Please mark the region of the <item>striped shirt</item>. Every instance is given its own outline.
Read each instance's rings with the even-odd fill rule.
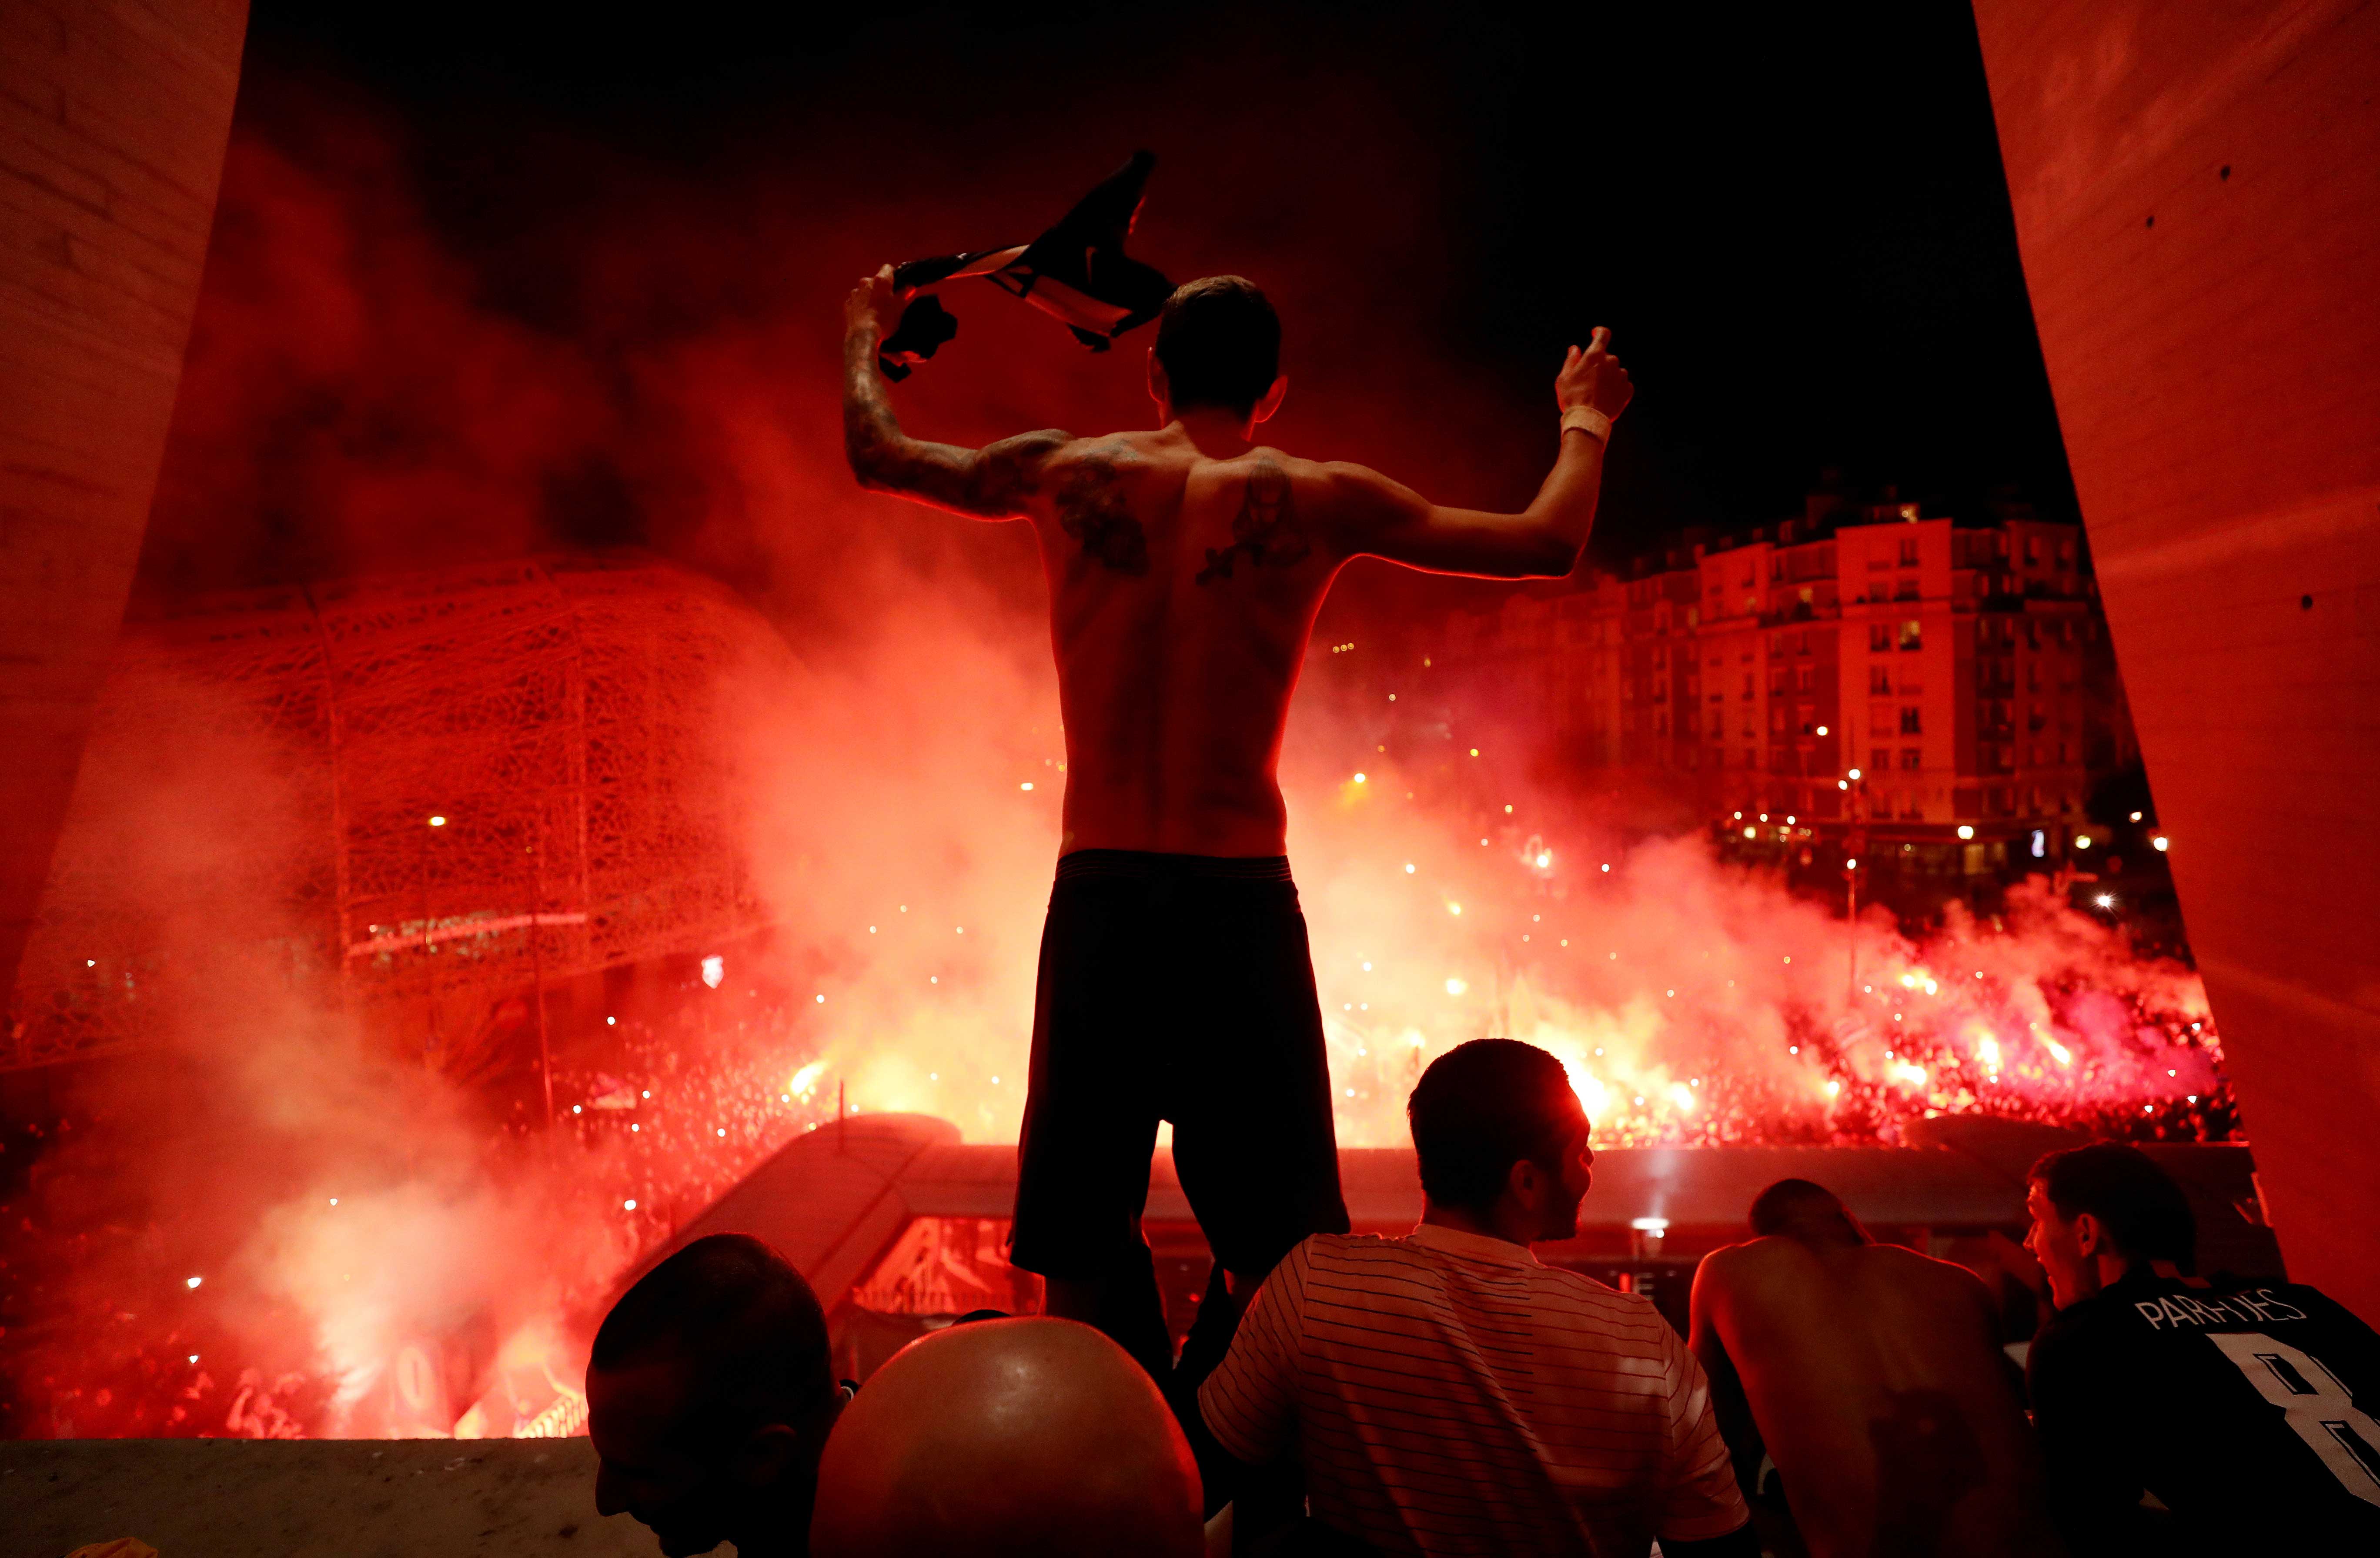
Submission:
[[[1648,1300],[1539,1263],[1524,1246],[1426,1223],[1405,1238],[1318,1234],[1305,1240],[1264,1281],[1227,1356],[1199,1392],[1200,1413],[1221,1444],[1239,1460],[1261,1464],[1295,1448],[1315,1516],[1390,1553],[1645,1555],[1654,1539],[1694,1541],[1726,1535],[1748,1521],[1698,1363]]]

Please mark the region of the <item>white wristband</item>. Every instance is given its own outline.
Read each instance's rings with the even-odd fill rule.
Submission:
[[[1590,406],[1582,405],[1570,408],[1562,413],[1560,424],[1563,433],[1574,428],[1584,431],[1596,439],[1608,442],[1612,419]]]

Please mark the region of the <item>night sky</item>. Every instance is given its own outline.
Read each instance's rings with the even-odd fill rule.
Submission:
[[[1952,512],[2008,492],[2067,517],[2072,495],[2023,286],[1972,20],[1963,5],[1879,6],[1872,18],[1689,9],[1500,21],[1366,6],[1131,13],[1092,5],[848,8],[837,23],[681,5],[597,22],[482,6],[327,6],[265,0],[252,20],[241,129],[298,144],[325,101],[386,126],[424,220],[466,270],[478,306],[562,335],[589,329],[588,291],[556,281],[578,235],[625,207],[650,213],[699,190],[711,219],[770,235],[802,231],[771,192],[832,211],[835,257],[894,259],[1025,237],[1137,144],[1160,155],[1135,249],[1176,276],[1241,269],[1273,289],[1285,312],[1293,402],[1273,437],[1295,453],[1368,459],[1451,502],[1524,503],[1551,457],[1550,378],[1563,345],[1607,323],[1639,389],[1614,449],[1595,554],[1623,558],[1691,524],[1737,529],[1786,516],[1829,467],[1856,489],[1889,483]],[[632,334],[698,328],[723,314],[835,310],[848,260],[832,286],[756,267],[644,290]],[[1054,328],[1000,335],[1036,356],[1026,380],[1099,372],[1117,422],[1143,420],[1126,369],[1090,362]],[[1050,420],[1026,383],[1013,396],[984,391],[978,426],[915,423],[915,432],[969,441]],[[989,375],[985,293],[929,376]],[[651,540],[634,489],[591,505],[593,540]],[[979,231],[991,209],[1016,212],[1006,231]]]

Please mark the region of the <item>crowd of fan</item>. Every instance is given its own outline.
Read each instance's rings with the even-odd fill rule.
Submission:
[[[2048,1154],[2030,1171],[2027,1238],[2058,1310],[2019,1369],[1986,1287],[1964,1268],[1874,1240],[1839,1198],[1807,1180],[1772,1185],[1750,1208],[1750,1239],[1706,1258],[1694,1283],[1691,1337],[1681,1338],[1646,1299],[1536,1261],[1530,1245],[1571,1236],[1592,1175],[1587,1121],[1557,1061],[1528,1044],[1487,1039],[1456,1048],[1424,1073],[1408,1104],[1427,1207],[1410,1236],[1311,1235],[1232,1307],[1229,1341],[1194,1342],[1162,1379],[1097,1329],[1056,1318],[976,1316],[911,1345],[857,1388],[834,1379],[825,1315],[798,1272],[757,1238],[705,1237],[655,1266],[617,1302],[596,1338],[588,1381],[602,1512],[633,1514],[675,1555],[733,1542],[743,1555],[1403,1553],[1846,1554],[2380,1551],[2380,1336],[2311,1287],[2193,1276],[2192,1210],[2176,1184],[2135,1148],[2107,1143]]]

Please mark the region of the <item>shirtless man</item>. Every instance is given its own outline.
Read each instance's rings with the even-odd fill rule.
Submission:
[[[1705,1258],[1694,1282],[1690,1345],[1711,1378],[1724,1432],[1740,1466],[1757,1465],[1764,1441],[1803,1540],[1816,1558],[1894,1558],[1905,1554],[2014,1555],[2061,1552],[2045,1513],[2039,1464],[1986,1287],[1966,1269],[1875,1241],[1836,1196],[1810,1181],[1787,1179],[1765,1190],[1751,1209],[1754,1239]]]
[[[1439,506],[1362,466],[1306,460],[1250,441],[1283,401],[1279,319],[1260,291],[1242,277],[1216,276],[1181,286],[1164,309],[1148,368],[1160,426],[1092,438],[1048,429],[969,450],[904,434],[877,367],[878,345],[901,305],[888,267],[861,281],[845,304],[845,432],[849,462],[863,485],[984,520],[1029,520],[1048,578],[1067,761],[1060,860],[1042,946],[1013,1235],[1013,1260],[1047,1279],[1048,1312],[1100,1323],[1131,1349],[1139,1338],[1102,1312],[1103,1288],[1136,1250],[1157,1124],[1171,1119],[1180,1180],[1233,1294],[1246,1294],[1306,1234],[1345,1231],[1323,1034],[1304,922],[1285,856],[1286,812],[1275,773],[1288,706],[1323,595],[1349,559],[1371,554],[1428,571],[1500,578],[1558,578],[1572,570],[1590,531],[1609,429],[1632,390],[1602,329],[1569,353],[1554,386],[1564,419],[1554,469],[1528,510],[1506,515]]]

